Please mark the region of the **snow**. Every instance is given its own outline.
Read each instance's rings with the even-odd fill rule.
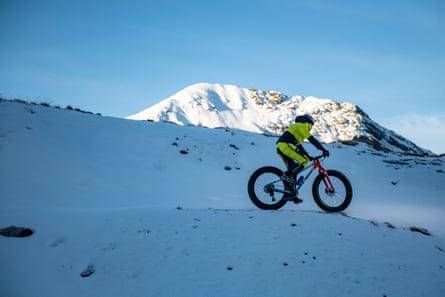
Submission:
[[[344,214],[327,214],[320,211],[312,200],[310,182],[302,190],[303,204],[288,204],[280,211],[260,211],[249,201],[246,188],[248,178],[256,168],[266,165],[282,166],[274,151],[275,137],[268,137],[236,129],[211,129],[158,122],[145,122],[103,117],[41,106],[2,101],[0,107],[0,229],[13,225],[32,228],[36,233],[26,238],[0,237],[0,296],[444,296],[445,292],[445,166],[442,158],[402,156],[377,152],[364,145],[348,146],[335,143],[327,145],[332,156],[324,162],[325,167],[340,170],[348,176],[354,188],[353,202]],[[432,236],[410,231],[413,226],[428,229]],[[89,268],[93,273],[87,277],[80,276]],[[308,150],[315,153],[308,143]]]
[[[243,88],[233,85],[199,83],[188,87],[178,92],[172,96],[136,114],[126,117],[129,119],[173,122],[179,125],[189,125],[213,128],[227,127],[256,133],[276,136],[281,134],[294,120],[297,115],[308,113],[312,114],[316,119],[313,134],[324,143],[334,143],[340,141],[352,142],[358,139],[365,140],[369,143],[376,142],[385,150],[395,152],[410,152],[416,154],[434,155],[429,151],[421,148],[405,138],[383,127],[374,121],[357,106],[346,102],[338,102],[328,99],[322,99],[311,96],[296,96],[290,97],[278,91],[264,91],[251,88]]]

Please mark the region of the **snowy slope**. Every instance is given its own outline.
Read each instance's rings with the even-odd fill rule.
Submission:
[[[421,148],[405,138],[383,127],[374,121],[359,107],[349,103],[311,97],[297,96],[290,97],[278,91],[264,91],[251,88],[242,88],[232,85],[199,83],[188,87],[178,92],[172,96],[128,118],[138,120],[165,121],[183,125],[203,126],[212,128],[221,127],[235,128],[261,134],[276,135],[281,134],[294,120],[296,115],[310,113],[317,119],[314,129],[314,134],[324,143],[343,142],[354,143],[359,141],[366,143],[379,150],[415,154],[433,154],[429,151]]]
[[[324,162],[326,167],[339,169],[349,177],[354,187],[353,202],[344,215],[320,213],[310,195],[310,184],[302,190],[303,205],[287,204],[282,211],[260,211],[251,204],[246,193],[247,180],[252,171],[263,165],[281,166],[274,152],[274,138],[234,129],[212,129],[109,118],[34,105],[27,105],[2,101],[0,108],[0,229],[11,225],[30,227],[36,232],[28,238],[0,237],[0,296],[326,296],[443,296],[445,292],[445,220],[445,171],[443,159],[399,156],[370,150],[366,145],[348,146],[337,144],[328,145],[333,156]],[[409,231],[410,226],[428,228],[432,237]],[[87,278],[80,275],[89,267],[93,274]]]

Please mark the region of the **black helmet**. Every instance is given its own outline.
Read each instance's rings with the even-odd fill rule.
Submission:
[[[303,114],[305,115],[298,116],[295,118],[295,122],[310,123],[312,125],[314,125],[315,120],[314,119],[312,116],[313,115],[307,114]]]

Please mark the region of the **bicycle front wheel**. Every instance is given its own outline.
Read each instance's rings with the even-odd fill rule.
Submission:
[[[327,180],[324,174],[320,174],[315,178],[312,189],[313,196],[316,203],[321,209],[327,212],[339,212],[344,210],[348,207],[351,202],[352,198],[352,188],[351,184],[346,176],[340,172],[335,170],[327,170],[328,175],[333,185],[333,189],[331,189]]]
[[[280,178],[283,174],[281,170],[277,168],[268,166],[260,168],[253,173],[248,182],[248,193],[251,200],[258,208],[268,210],[275,210],[284,206],[287,202],[285,193],[283,193],[288,186]]]

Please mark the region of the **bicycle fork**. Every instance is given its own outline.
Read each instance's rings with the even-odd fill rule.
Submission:
[[[320,168],[319,170],[320,174],[323,174],[324,176],[322,179],[323,182],[325,186],[325,190],[326,194],[331,195],[332,195],[335,193],[335,189],[333,184],[331,180],[329,174],[328,176],[327,170],[323,169]]]

